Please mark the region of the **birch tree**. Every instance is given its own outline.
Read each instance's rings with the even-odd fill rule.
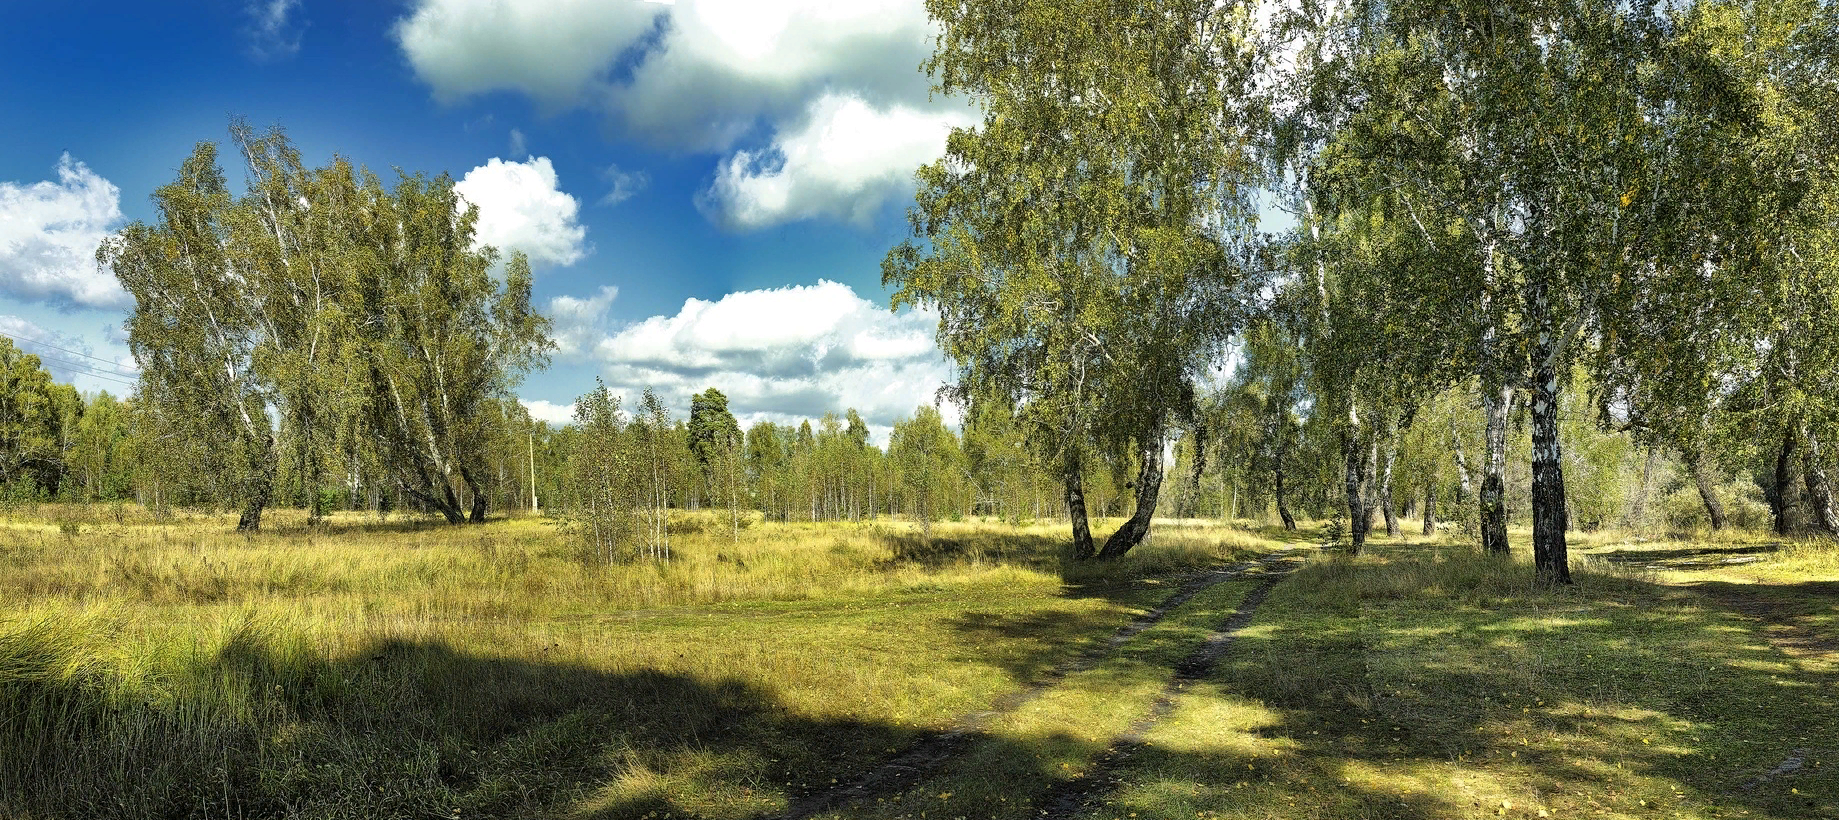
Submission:
[[[953,131],[945,159],[921,169],[910,239],[892,250],[883,265],[883,281],[897,289],[892,303],[935,306],[941,314],[937,340],[956,366],[954,398],[967,407],[971,395],[999,397],[1018,408],[1018,423],[1063,483],[1076,557],[1122,555],[1146,534],[1160,488],[1165,435],[1177,417],[1193,415],[1193,374],[1205,367],[1240,320],[1248,275],[1242,243],[1252,216],[1249,135],[1238,92],[1244,82],[1247,14],[1239,5],[1183,0],[1137,4],[1027,0],[929,1],[928,10],[942,30],[928,67],[939,93],[967,96],[985,112],[978,127]],[[1082,478],[1094,450],[1132,450],[1139,465],[1135,512],[1099,552],[1089,532]]]
[[[238,531],[257,531],[274,492],[277,440],[267,411],[277,394],[256,367],[259,352],[276,344],[263,317],[258,281],[231,242],[234,202],[218,163],[216,145],[203,141],[181,165],[177,180],[154,191],[157,224],[133,223],[102,244],[97,259],[112,270],[137,305],[127,324],[129,347],[140,367],[140,397],[149,404],[158,438],[210,442],[209,463],[196,466],[223,479],[230,501],[240,508]]]

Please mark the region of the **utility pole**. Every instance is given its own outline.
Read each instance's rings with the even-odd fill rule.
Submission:
[[[529,441],[529,475],[531,499],[531,508],[533,513],[540,511],[537,494],[536,483],[534,473],[534,421],[528,433]]]

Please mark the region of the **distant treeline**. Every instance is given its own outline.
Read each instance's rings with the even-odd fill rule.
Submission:
[[[622,560],[669,548],[665,510],[713,510],[722,524],[742,528],[756,521],[861,521],[892,514],[920,522],[984,517],[1015,523],[1067,517],[1059,479],[1034,461],[1009,408],[992,403],[976,405],[956,432],[928,405],[896,423],[886,449],[871,442],[868,425],[853,408],[792,425],[761,421],[741,430],[716,387],[694,396],[687,417],[679,417],[648,391],[630,412],[604,387],[580,397],[575,422],[557,426],[535,420],[514,400],[498,400],[483,431],[481,502],[492,513],[542,513],[574,520],[584,544],[600,560]],[[177,507],[239,509],[238,485],[211,471],[187,468],[142,401],[56,384],[37,358],[0,337],[0,496],[7,501],[138,502],[159,513]],[[1177,440],[1162,515],[1276,523],[1345,516],[1339,439],[1333,424],[1300,411],[1309,399],[1297,386],[1288,407],[1269,398],[1289,380],[1295,350],[1254,345],[1233,378],[1205,397],[1211,436],[1184,435]],[[1562,415],[1569,518],[1578,529],[1690,530],[1728,526],[1816,533],[1820,527],[1804,474],[1791,463],[1787,483],[1777,486],[1773,454],[1767,447],[1734,448],[1712,460],[1639,444],[1628,432],[1602,430],[1583,391],[1566,390]],[[1374,525],[1401,532],[1406,517],[1418,528],[1478,532],[1475,497],[1482,432],[1473,390],[1451,390],[1426,403],[1411,426],[1388,442],[1369,490]],[[273,503],[289,507],[386,513],[438,513],[354,451],[340,470],[303,471],[295,440],[281,435]],[[1084,480],[1092,510],[1109,518],[1131,513],[1132,455],[1121,451],[1094,460]],[[1505,491],[1509,519],[1530,520],[1531,474],[1510,468]],[[1509,450],[1524,455],[1532,445],[1524,420],[1514,428]]]

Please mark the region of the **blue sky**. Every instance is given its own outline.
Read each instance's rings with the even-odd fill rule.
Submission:
[[[339,154],[372,168],[451,173],[481,212],[481,239],[530,253],[537,268],[536,300],[556,319],[560,349],[548,371],[531,375],[519,394],[540,415],[558,421],[598,375],[629,396],[649,384],[685,410],[689,394],[713,385],[728,393],[739,417],[785,421],[854,406],[880,430],[931,397],[948,371],[931,340],[932,316],[888,313],[878,274],[882,254],[902,236],[913,168],[940,155],[948,129],[973,123],[975,113],[960,101],[933,98],[918,66],[930,49],[931,30],[919,0],[681,0],[669,4],[638,0],[217,0],[152,4],[67,0],[9,6],[0,15],[0,328],[46,359],[59,379],[120,394],[133,369],[119,328],[131,304],[92,259],[96,242],[131,221],[153,219],[149,198],[200,140],[223,141],[230,116],[283,126],[314,165]]]

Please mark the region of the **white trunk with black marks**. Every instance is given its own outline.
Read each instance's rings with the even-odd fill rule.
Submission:
[[[1483,391],[1484,433],[1484,456],[1481,486],[1479,494],[1480,526],[1483,548],[1488,553],[1506,555],[1509,551],[1506,528],[1505,493],[1505,474],[1508,420],[1510,415],[1515,393],[1511,386],[1502,385],[1495,389]]]
[[[1350,554],[1358,555],[1365,545],[1370,519],[1366,503],[1367,448],[1359,438],[1357,418],[1351,410],[1349,414],[1350,428],[1343,432],[1344,489],[1349,520]]]
[[[1073,558],[1082,560],[1095,556],[1095,548],[1088,521],[1088,516],[1083,493],[1082,480],[1078,466],[1076,465],[1066,472],[1064,484],[1064,496],[1073,536]]]
[[[1452,453],[1458,472],[1458,496],[1455,500],[1459,503],[1464,503],[1474,495],[1473,488],[1471,469],[1461,444],[1460,436],[1452,418],[1451,427]]]
[[[1141,466],[1135,489],[1136,505],[1132,515],[1106,542],[1098,557],[1107,559],[1121,556],[1142,541],[1148,532],[1157,503],[1163,475],[1163,436],[1159,431],[1147,438],[1139,447]]]
[[[1436,503],[1437,499],[1435,482],[1433,480],[1426,483],[1422,522],[1422,535],[1430,536],[1435,534],[1436,520]]]
[[[1561,343],[1554,332],[1548,294],[1543,283],[1532,287],[1532,317],[1540,330],[1534,353],[1535,369],[1531,410],[1532,426],[1532,496],[1534,564],[1536,577],[1549,584],[1569,584],[1567,537],[1568,522],[1558,419],[1559,386],[1555,369]]]
[[[1396,446],[1389,446],[1385,452],[1380,480],[1379,504],[1386,529],[1386,533],[1389,538],[1396,538],[1399,533],[1399,526],[1393,500],[1393,470],[1396,457]]]

